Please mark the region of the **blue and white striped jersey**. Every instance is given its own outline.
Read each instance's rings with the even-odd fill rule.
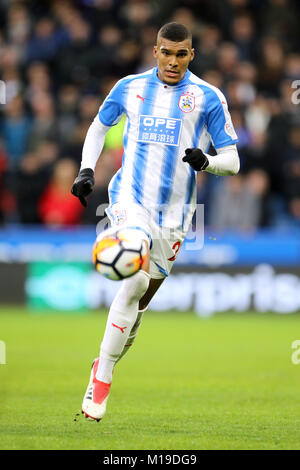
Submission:
[[[140,204],[153,212],[155,220],[161,226],[187,230],[194,212],[196,203],[196,172],[186,163],[182,162],[182,158],[185,154],[185,149],[196,147],[206,152],[211,142],[216,149],[236,143],[237,137],[232,124],[225,97],[218,89],[197,77],[188,70],[182,80],[176,85],[168,85],[160,81],[157,75],[157,67],[144,73],[128,76],[118,81],[99,109],[99,118],[102,124],[109,126],[117,124],[125,112],[126,120],[123,139],[124,147],[122,166],[112,179],[108,187],[111,206],[118,202]]]

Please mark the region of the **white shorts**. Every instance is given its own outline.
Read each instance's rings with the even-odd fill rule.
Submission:
[[[164,278],[169,275],[179,250],[183,242],[185,234],[182,231],[176,230],[161,229],[153,220],[149,213],[143,206],[136,204],[124,205],[119,202],[105,209],[111,223],[111,230],[123,228],[129,228],[140,229],[142,233],[142,238],[148,242],[150,247],[150,274],[151,278],[159,279]]]

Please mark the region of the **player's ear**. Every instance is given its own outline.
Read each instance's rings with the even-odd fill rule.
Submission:
[[[154,46],[153,49],[153,55],[156,59],[157,57],[157,46]]]
[[[194,51],[194,47],[193,49],[192,47],[191,52],[190,62],[193,61],[195,53]]]

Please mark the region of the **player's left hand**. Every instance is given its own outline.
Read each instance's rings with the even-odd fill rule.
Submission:
[[[182,159],[183,162],[188,162],[192,168],[196,171],[201,171],[205,170],[209,163],[208,159],[201,149],[195,148],[189,148],[185,150],[185,155]]]

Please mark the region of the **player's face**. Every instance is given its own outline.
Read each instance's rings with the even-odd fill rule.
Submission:
[[[173,42],[160,36],[156,46],[154,46],[154,56],[157,60],[158,68],[158,77],[163,82],[170,85],[174,85],[184,78],[189,63],[194,59],[194,50],[192,47],[190,38],[180,42]]]

